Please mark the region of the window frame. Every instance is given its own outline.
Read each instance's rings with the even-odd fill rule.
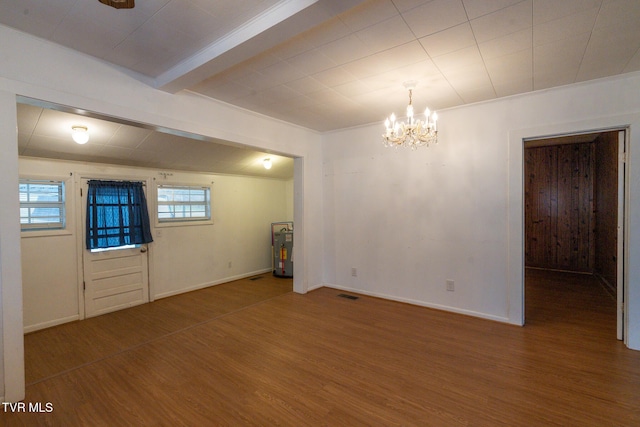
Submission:
[[[19,178],[19,185],[25,183],[29,184],[48,183],[56,183],[62,185],[62,202],[54,202],[51,204],[58,204],[62,206],[63,214],[62,223],[60,227],[50,225],[58,223],[48,223],[41,227],[35,225],[26,227],[22,222],[22,215],[20,215],[20,220],[21,237],[36,237],[62,235],[68,235],[72,234],[73,218],[73,213],[71,199],[70,195],[72,194],[71,183],[70,177],[22,175]],[[30,203],[19,201],[20,209],[24,208],[24,203]],[[21,193],[19,186],[18,191],[19,197]]]
[[[199,225],[210,225],[214,223],[213,218],[213,186],[206,184],[182,183],[172,182],[170,183],[157,183],[155,187],[155,227],[161,227],[184,226]],[[174,206],[182,205],[178,203],[172,204],[161,203],[159,199],[161,190],[164,188],[187,189],[194,189],[205,190],[208,198],[206,202],[208,217],[181,218],[169,219],[160,218],[160,209],[161,205]],[[191,203],[190,205],[194,205],[196,203]],[[184,203],[187,205],[190,203]]]

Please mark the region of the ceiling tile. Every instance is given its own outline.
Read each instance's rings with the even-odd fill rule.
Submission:
[[[103,146],[101,152],[100,150],[100,155],[111,160],[114,163],[118,163],[125,160],[129,160],[132,153],[133,149],[116,146]]]
[[[521,79],[512,80],[501,82],[494,82],[493,84],[497,97],[503,97],[529,92],[533,90],[533,78],[523,78]]]
[[[556,71],[552,71],[545,69],[538,71],[534,71],[534,90],[539,90],[551,88],[559,86],[568,85],[576,81],[576,70],[567,70],[567,69]]]
[[[347,26],[337,17],[335,17],[309,30],[303,34],[304,38],[313,48],[320,47],[328,43],[349,35],[351,32]]]
[[[324,85],[328,87],[336,86],[356,80],[354,76],[343,67],[338,67],[314,74],[312,77],[319,82]]]
[[[463,0],[465,10],[469,19],[474,19],[497,11],[513,5],[522,1],[523,0]]]
[[[393,0],[394,5],[398,8],[398,10],[402,13],[420,6],[424,5],[424,3],[429,1],[431,0]]]
[[[360,94],[372,91],[372,89],[361,80],[356,80],[340,85],[334,86],[333,89],[340,94],[346,97],[351,98]]]
[[[609,75],[622,73],[629,62],[640,49],[640,31],[636,32],[622,32],[613,27],[608,27],[602,30],[597,30],[592,33],[586,49],[578,77],[578,81],[604,77]]]
[[[292,89],[301,94],[307,94],[318,91],[328,88],[323,84],[316,79],[312,77],[304,77],[304,78],[293,81],[286,83],[286,87],[287,86]]]
[[[64,139],[43,135],[36,135],[34,134],[30,140],[28,149],[39,150],[43,150],[60,153],[84,155],[98,155],[102,149],[102,145],[98,145],[89,143],[82,145],[77,144],[70,139],[72,138]]]
[[[590,36],[587,34],[573,37],[555,42],[537,46],[534,49],[534,90],[546,88],[558,85],[563,85],[574,83]]]
[[[231,81],[250,88],[257,91],[263,90],[273,86],[274,84],[269,78],[268,76],[257,71],[249,71],[245,70],[241,73],[238,73],[238,75],[231,76]]]
[[[480,62],[481,63],[470,63],[466,65],[464,69],[452,69],[449,71],[442,74],[456,91],[462,95],[461,91],[469,92],[474,91],[478,88],[483,91],[486,91],[492,84],[484,64]]]
[[[141,165],[155,165],[159,166],[163,164],[163,159],[165,162],[167,158],[172,158],[167,156],[167,153],[163,153],[152,148],[150,149],[139,149],[131,150],[129,160]]]
[[[496,96],[495,90],[490,82],[483,85],[479,85],[475,83],[471,85],[465,85],[464,87],[458,88],[454,83],[454,87],[458,93],[465,103],[472,103],[484,101],[495,98]]]
[[[420,38],[458,25],[468,21],[468,19],[461,0],[433,0],[402,14],[404,19],[412,30],[416,37]]]
[[[77,116],[73,114],[48,109],[44,109],[33,132],[35,135],[51,137],[63,141],[68,141],[75,145],[71,138],[71,130],[72,126],[77,125],[86,126],[90,134],[90,139],[88,145],[102,145],[106,144],[117,130],[119,125],[112,123],[103,121],[88,117]]]
[[[49,39],[53,41],[76,50],[102,58],[109,56],[115,47],[124,40],[123,35],[109,28],[96,29],[97,25],[87,20],[79,19],[75,22],[69,22],[67,25],[73,26],[73,31],[67,31],[65,27],[59,27]],[[71,18],[66,21],[73,21]]]
[[[401,16],[397,15],[385,21],[356,32],[356,36],[368,47],[375,47],[378,51],[387,49],[402,45],[408,42],[415,40],[415,37]]]
[[[288,87],[284,85],[279,86],[262,91],[260,95],[270,99],[272,104],[283,102],[300,96],[301,94]]]
[[[155,153],[166,152],[170,152],[176,149],[177,145],[175,136],[171,134],[160,132],[154,132],[146,138],[136,147],[136,151],[155,152]]]
[[[607,27],[617,27],[619,31],[637,31],[638,25],[640,21],[640,2],[635,0],[611,0],[604,1],[600,9],[594,30],[600,30]]]
[[[420,42],[427,52],[432,58],[438,56],[456,51],[465,48],[476,45],[476,41],[470,25],[467,21],[466,23],[447,29],[432,35],[421,38]]]
[[[596,18],[598,12],[598,8],[591,8],[580,12],[534,26],[533,31],[533,41],[535,45],[545,44],[575,36],[581,34],[590,33],[593,29]]]
[[[433,61],[440,70],[445,74],[451,70],[455,70],[455,72],[465,72],[465,67],[482,62],[482,57],[479,50],[476,46],[472,46],[460,50],[433,58]]]
[[[630,59],[628,63],[625,67],[623,71],[624,72],[626,73],[631,72],[640,71],[640,50],[638,50],[634,56]]]
[[[30,139],[30,135],[28,134],[18,133],[18,154],[21,155],[26,155],[24,154],[28,147],[28,144]]]
[[[269,50],[271,54],[281,59],[285,60],[316,48],[317,47],[306,33],[302,33],[292,38]]]
[[[496,38],[479,44],[479,48],[482,56],[485,60],[510,54],[532,48],[533,42],[533,37],[532,30],[530,28],[507,35],[503,37]]]
[[[281,61],[264,69],[260,70],[260,74],[264,76],[264,78],[270,82],[269,87],[273,87],[305,77],[306,73],[297,67],[285,61]]]
[[[131,126],[121,125],[113,134],[111,138],[108,141],[106,145],[112,147],[127,148],[131,149],[136,148],[147,138],[154,132],[147,129]]]
[[[376,48],[372,46],[368,45],[355,35],[353,34],[324,45],[317,49],[324,55],[330,59],[335,65],[341,65],[370,55],[376,52]]]
[[[266,68],[271,66],[283,60],[282,59],[270,51],[259,54],[245,61],[244,61],[243,65],[234,67],[232,68],[238,69],[247,68],[259,71]]]
[[[60,26],[70,28],[70,25],[77,24],[80,19],[94,24],[100,28],[109,28],[110,30],[121,34],[123,38],[132,33],[152,17],[156,13],[165,6],[168,0],[160,2],[144,1],[144,7],[138,5],[133,9],[129,10],[125,13],[114,8],[108,7],[96,1],[92,1],[76,2],[70,14],[66,15],[65,20],[61,22]]]
[[[579,13],[591,9],[600,9],[603,0],[564,0],[560,1],[556,0],[535,0],[533,4],[533,23],[536,25],[550,21],[556,20],[563,17]]]
[[[340,15],[340,19],[351,31],[355,32],[374,25],[386,20],[394,16],[398,15],[398,11],[391,0],[369,0],[347,11]]]
[[[476,19],[471,20],[471,24],[476,38],[479,43],[484,42],[508,35],[532,27],[532,19],[531,0],[527,0]]]
[[[354,75],[360,76],[360,78],[364,78],[423,61],[428,60],[428,56],[418,41],[415,41],[410,43],[380,52],[344,65],[345,69]]]
[[[204,82],[194,87],[193,90],[207,96],[229,102],[241,97],[248,96],[256,90],[232,81],[228,81],[219,85],[206,86],[208,85]]]
[[[287,60],[287,63],[293,67],[306,75],[313,74],[335,67],[337,64],[323,53],[321,49],[319,48],[298,55]],[[302,78],[303,76],[299,74],[298,78]],[[287,79],[287,81],[291,81],[294,79]]]
[[[511,81],[516,81],[520,82],[528,80],[532,86],[533,72],[533,49],[525,50],[495,58],[489,59],[485,59],[485,64],[491,80],[494,85],[502,84],[503,85]]]
[[[72,11],[77,2],[76,0],[62,0],[54,2],[45,2],[41,0],[22,0],[18,2],[14,1],[4,1],[0,2],[0,23],[13,27],[20,30],[49,40],[54,32],[66,15]]]
[[[42,113],[42,108],[20,103],[17,104],[17,109],[18,127],[21,132],[28,136],[33,132]]]

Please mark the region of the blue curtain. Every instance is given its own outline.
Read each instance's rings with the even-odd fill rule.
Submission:
[[[86,226],[86,245],[87,249],[105,248],[148,243],[153,241],[150,230],[148,210],[146,200],[141,182],[102,181],[92,180],[88,182]]]

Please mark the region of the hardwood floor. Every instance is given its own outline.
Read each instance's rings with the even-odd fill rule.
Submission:
[[[363,296],[354,301],[338,297],[339,291],[325,287],[302,296],[279,287],[278,279],[268,278],[249,283],[241,281],[158,301],[160,307],[134,308],[85,326],[89,320],[26,335],[29,385],[25,402],[51,403],[52,413],[0,413],[4,425],[116,426],[135,425],[172,426],[230,425],[343,426],[399,425],[434,426],[640,426],[640,352],[630,351],[615,339],[615,304],[602,287],[588,276],[529,271],[527,281],[527,326],[519,327]]]

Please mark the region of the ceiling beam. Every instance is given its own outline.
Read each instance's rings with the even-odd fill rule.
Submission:
[[[212,43],[201,51],[176,65],[156,78],[155,83],[156,88],[170,93],[174,93],[193,86],[202,81],[279,44],[349,9],[362,2],[362,0],[283,0],[238,28]]]

